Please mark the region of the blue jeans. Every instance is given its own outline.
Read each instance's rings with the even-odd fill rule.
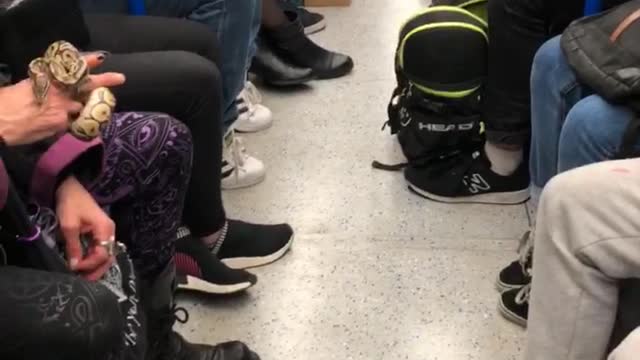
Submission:
[[[535,201],[541,190],[554,175],[581,166],[612,159],[617,153],[629,122],[635,116],[629,108],[610,104],[599,96],[590,94],[589,89],[579,83],[575,74],[567,62],[560,45],[560,38],[556,37],[550,40],[541,47],[534,60],[531,77],[532,131],[530,162],[530,170],[532,182],[532,197]]]
[[[148,15],[159,16],[185,18],[205,24],[216,34],[221,47],[221,60],[219,66],[222,75],[223,89],[223,103],[225,110],[223,118],[225,128],[230,127],[237,118],[237,110],[234,102],[244,86],[248,69],[252,58],[255,53],[255,41],[260,27],[261,17],[261,0],[146,0]],[[117,13],[124,14],[128,13],[128,0],[80,0],[85,11]]]

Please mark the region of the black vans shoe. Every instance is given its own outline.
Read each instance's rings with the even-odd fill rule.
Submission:
[[[519,255],[519,259],[515,261],[500,271],[496,281],[496,287],[500,292],[523,287],[531,283],[532,279],[531,272],[532,272],[533,250],[533,238],[532,231],[527,231],[520,241],[520,246],[518,251]]]
[[[523,327],[527,326],[529,303],[531,286],[530,284],[518,289],[514,289],[501,293],[498,309],[502,316],[506,318],[506,319]]]
[[[427,166],[418,168],[411,166],[405,169],[405,177],[411,190],[419,195],[432,200],[448,203],[473,203],[511,205],[521,204],[527,201],[529,197],[529,179],[528,172],[524,164],[513,174],[509,176],[502,176],[495,173],[491,170],[491,165],[485,154],[481,150],[468,153],[462,152],[452,156],[435,161]]]

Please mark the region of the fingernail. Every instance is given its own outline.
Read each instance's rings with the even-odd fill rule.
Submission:
[[[70,268],[73,270],[75,270],[79,262],[80,261],[76,258],[71,258],[69,262]]]
[[[98,51],[97,54],[97,59],[101,61],[105,60],[105,59],[111,55],[112,54],[108,51]]]

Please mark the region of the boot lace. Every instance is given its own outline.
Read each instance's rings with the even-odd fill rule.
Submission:
[[[529,302],[531,290],[531,284],[528,284],[521,289],[516,296],[515,300],[516,304],[521,305],[522,305]]]
[[[245,83],[245,87],[244,89],[247,96],[247,100],[253,105],[258,104],[262,102],[262,96],[258,89],[257,88],[252,82],[248,81]]]
[[[531,264],[529,263],[533,255],[534,237],[532,231],[527,231],[520,240],[520,243],[518,249],[519,258],[518,261],[521,267],[524,274],[531,275]]]
[[[176,336],[173,329],[176,322],[183,324],[187,323],[189,320],[189,313],[184,307],[178,307],[174,304],[172,308],[163,315],[160,316],[157,320],[160,325],[160,329],[158,330],[157,339],[153,347],[156,351],[156,355],[151,358],[154,360],[175,360],[177,352],[180,350],[179,344],[176,344],[174,337]]]

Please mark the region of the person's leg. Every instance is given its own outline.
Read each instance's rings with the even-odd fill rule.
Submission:
[[[585,165],[613,159],[629,123],[634,115],[629,109],[609,104],[598,96],[590,96],[580,100],[587,91],[579,84],[562,54],[558,39],[554,39],[543,46],[536,56],[532,76],[532,130],[531,169],[532,185],[530,209],[536,211],[540,193],[549,180],[558,174]],[[500,310],[509,319],[524,325],[527,320],[527,302],[518,297],[519,288],[531,282],[531,253],[533,249],[532,238],[521,249],[519,267],[516,261],[501,271],[498,282],[502,288],[515,289],[502,293],[500,299]],[[532,232],[539,226],[534,224]]]
[[[541,200],[536,232],[532,287],[528,328],[526,360],[564,359],[599,360],[604,358],[615,317],[618,300],[618,284],[623,279],[640,277],[640,224],[637,220],[640,215],[640,160],[611,161],[579,168],[557,176],[546,186]]]
[[[550,0],[496,0],[489,2],[489,63],[487,85],[484,100],[484,111],[487,128],[487,144],[485,148],[488,156],[492,163],[492,169],[502,175],[509,175],[514,172],[522,160],[523,148],[527,145],[529,138],[530,119],[529,102],[530,97],[529,88],[530,73],[534,56],[541,45],[554,34],[559,34],[569,23],[571,19],[578,18],[582,12],[583,0],[554,1]]]
[[[115,91],[119,99],[119,108],[127,110],[157,111],[167,113],[185,121],[192,131],[196,147],[205,146],[210,147],[217,144],[208,140],[215,132],[205,130],[222,124],[222,110],[184,105],[196,102],[210,103],[222,108],[220,89],[220,75],[215,65],[204,60],[213,61],[218,52],[212,32],[205,26],[192,21],[155,17],[110,16],[88,15],[88,26],[90,31],[93,49],[108,50],[116,54],[107,59],[97,71],[124,71],[126,76],[135,76]],[[240,149],[235,141],[225,147],[224,182],[225,188],[249,187],[263,181],[266,175],[265,165],[259,160],[248,155],[244,148]],[[208,124],[196,125],[190,121],[195,110],[200,113],[201,121],[208,114]],[[176,95],[164,91],[165,86],[173,87],[177,85],[185,88]],[[204,156],[208,159],[213,156],[214,152],[202,154],[196,149],[194,157]],[[173,50],[184,52],[180,55],[159,54]],[[241,154],[240,161],[229,155],[233,153]],[[165,96],[168,102],[157,102],[159,96]],[[175,66],[181,62],[176,56],[185,58],[183,66]],[[196,87],[190,85],[191,76],[195,77]],[[189,52],[201,55],[204,59],[197,59]],[[147,89],[157,96],[146,96]],[[193,166],[199,168],[201,164],[197,159]],[[222,129],[215,131],[220,134],[222,144]],[[200,132],[192,126],[202,127]],[[182,71],[188,72],[184,77]],[[131,104],[142,106],[137,108]]]
[[[124,54],[146,52],[181,51],[194,53],[199,55],[211,62],[218,64],[220,60],[220,53],[215,34],[204,25],[180,19],[160,17],[142,16],[85,14],[85,18],[90,36],[89,50],[106,50],[114,54]]]
[[[598,162],[614,159],[619,152],[623,137],[630,122],[636,115],[632,110],[624,106],[612,105],[597,95],[591,95],[577,103],[568,114],[559,139],[557,172],[560,173],[578,167]],[[636,148],[640,148],[639,143]]]
[[[119,111],[144,111],[163,112],[180,119],[189,127],[193,136],[193,168],[184,213],[185,224],[191,228],[195,236],[207,236],[220,230],[224,224],[225,216],[220,190],[222,152],[221,113],[221,103],[219,74],[214,64],[202,58],[186,52],[160,52],[158,53],[139,53],[127,55],[112,55],[104,64],[102,71],[116,70],[124,73],[127,77],[127,84],[114,90],[117,99]]]
[[[105,205],[111,205],[111,215],[117,225],[117,238],[126,244],[139,274],[147,279],[156,275],[174,258],[176,233],[180,223],[184,202],[191,174],[192,144],[190,132],[186,126],[166,115],[151,113],[117,113],[112,122],[102,135],[106,145],[104,167],[105,171],[90,190],[98,202]]]
[[[313,75],[320,79],[326,79],[340,77],[349,73],[354,67],[353,61],[349,56],[329,51],[317,45],[305,35],[303,26],[296,11],[284,11],[277,0],[262,0],[262,22],[264,36],[260,44],[264,46],[270,46],[278,56],[291,63],[300,67],[313,69]]]
[[[23,268],[0,266],[0,325],[0,358],[5,359],[39,360],[44,358],[54,360],[69,360],[106,359],[122,347],[125,323],[116,296],[100,283],[83,281],[80,277],[39,271]]]
[[[570,109],[585,96],[586,91],[577,79],[565,57],[560,44],[560,37],[556,37],[544,44],[537,53],[534,60],[531,75],[531,128],[530,173],[532,185],[531,191],[532,203],[537,204],[542,189],[547,182],[558,173],[558,158],[561,133],[566,117]]]
[[[278,0],[273,1],[267,0],[263,1],[262,10],[262,25],[266,28],[276,28],[285,24],[289,21],[283,10],[283,9]]]
[[[256,15],[260,10],[261,1],[257,0],[178,0],[147,0],[147,10],[150,15],[185,18],[203,24],[216,34],[220,46],[221,58],[219,66],[222,77],[224,116],[223,120],[226,128],[230,127],[236,119],[238,115],[234,102],[244,87],[250,59],[258,30],[255,19]]]
[[[100,71],[122,71],[129,81],[124,85],[113,90],[118,100],[118,111],[150,111],[166,113],[184,122],[192,132],[194,153],[192,173],[183,218],[195,238],[204,240],[223,261],[237,257],[260,259],[259,265],[275,260],[271,255],[276,254],[283,255],[290,246],[293,234],[291,228],[286,224],[251,227],[246,224],[238,226],[236,222],[227,222],[221,198],[222,140],[221,120],[222,115],[220,77],[215,64],[203,57],[184,51],[169,51],[138,53],[130,44],[136,44],[144,50],[154,45],[156,37],[164,38],[164,33],[183,34],[186,46],[195,48],[211,46],[210,32],[200,24],[183,20],[156,18],[135,18],[113,19],[109,27],[94,22],[90,24],[92,34],[98,33],[103,42],[93,44],[97,49],[101,48],[116,53],[107,58]],[[228,177],[238,173],[247,174],[241,164],[237,163],[223,168],[232,168],[223,175]],[[236,153],[246,165],[250,158],[239,148]],[[180,35],[166,35],[170,39],[179,39]],[[134,52],[129,55],[120,52]],[[187,45],[191,41],[197,45]],[[144,37],[150,38],[145,43]],[[195,30],[191,34],[188,29]]]
[[[222,157],[221,104],[220,76],[215,64],[209,60],[216,52],[214,38],[202,34],[212,34],[204,26],[183,20],[142,17],[104,16],[88,16],[93,48],[109,50],[113,53],[98,70],[99,72],[116,71],[124,73],[127,78],[126,84],[113,90],[118,100],[118,111],[146,111],[166,113],[184,122],[190,129],[193,139],[193,161],[192,174],[184,214],[185,223],[191,228],[195,236],[205,236],[215,233],[223,227],[225,219],[220,190],[220,173]],[[206,58],[193,54],[209,54]],[[174,48],[178,51],[161,51]]]
[[[191,272],[182,272],[185,264],[192,262],[183,255],[184,242],[193,247],[200,245],[204,249],[195,255],[203,259],[197,269],[192,271],[217,285],[208,292],[221,293],[231,293],[245,290],[256,283],[256,277],[244,271],[229,269],[212,256],[200,240],[187,239],[176,244],[178,229],[182,224],[183,204],[188,187],[191,170],[192,152],[192,138],[186,126],[168,116],[156,113],[118,113],[103,135],[106,146],[105,171],[92,190],[97,200],[103,204],[111,204],[111,214],[116,222],[119,239],[127,244],[137,269],[144,278],[152,278],[173,259],[177,246],[180,253],[176,259],[182,276],[178,279],[180,288],[192,288],[197,279],[191,278]],[[213,210],[216,206],[210,205],[200,211]],[[206,191],[200,191],[198,196],[207,196]],[[204,222],[208,215],[203,215]],[[221,223],[226,223],[223,216]]]

